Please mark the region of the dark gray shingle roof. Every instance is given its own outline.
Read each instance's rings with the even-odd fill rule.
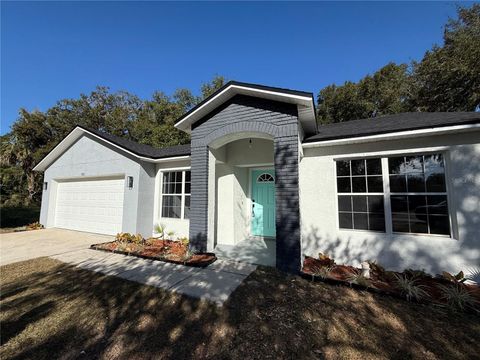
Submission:
[[[324,125],[318,127],[318,134],[305,139],[303,143],[329,140],[381,134],[400,131],[415,130],[438,127],[478,123],[480,122],[480,112],[412,112],[410,113],[404,113],[382,116],[374,118],[349,121],[339,123]]]
[[[92,133],[139,156],[155,159],[165,158],[179,156],[190,155],[190,144],[184,145],[180,145],[162,148],[158,148],[136,142],[101,131],[91,129],[80,126],[77,126]]]

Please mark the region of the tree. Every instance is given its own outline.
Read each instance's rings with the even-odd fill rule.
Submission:
[[[371,75],[367,75],[357,83],[347,82],[340,86],[330,85],[319,91],[318,98],[318,122],[328,123],[375,117],[382,115],[411,111],[474,111],[480,107],[480,4],[475,4],[469,8],[458,8],[458,19],[452,19],[445,25],[443,46],[435,46],[427,52],[421,61],[408,64],[389,63]]]
[[[402,64],[398,65],[390,62],[372,75],[368,75],[362,79],[358,83],[350,82],[346,82],[343,86],[330,85],[321,90],[317,98],[318,104],[318,114],[319,122],[324,123],[340,122],[408,111],[410,108],[409,99],[411,91],[411,81],[407,64]]]
[[[417,91],[413,103],[416,108],[421,111],[474,111],[480,106],[480,4],[476,3],[471,8],[458,8],[458,19],[450,19],[445,28],[443,39],[445,44],[441,47],[435,46],[425,54],[424,58],[419,62],[414,62],[414,78]]]
[[[204,83],[202,84],[201,89],[202,96],[199,100],[199,101],[204,99],[211,95],[225,84],[225,78],[222,76],[216,75],[210,82]]]
[[[189,143],[190,139],[189,135],[175,128],[174,125],[178,118],[207,96],[223,86],[224,78],[217,75],[212,81],[202,84],[200,96],[195,96],[187,89],[178,89],[171,97],[159,91],[154,92],[150,100],[142,100],[132,94],[125,91],[111,92],[108,87],[97,87],[88,94],[82,94],[76,99],[62,99],[45,112],[35,111],[30,112],[21,108],[18,117],[12,126],[11,132],[1,137],[0,177],[1,181],[0,187],[1,203],[13,205],[27,205],[40,202],[41,193],[42,175],[31,170],[37,163],[77,125],[106,132],[145,144],[160,147]]]
[[[7,134],[2,137],[2,156],[1,160],[2,170],[2,191],[7,194],[15,188],[15,184],[8,185],[8,180],[16,184],[21,177],[21,182],[25,185],[22,190],[17,196],[18,202],[26,203],[39,202],[41,192],[40,175],[32,170],[34,166],[51,148],[51,144],[49,144],[51,137],[51,130],[44,113],[38,111],[34,111],[30,113],[24,109],[20,109],[19,118],[13,125],[11,134]]]

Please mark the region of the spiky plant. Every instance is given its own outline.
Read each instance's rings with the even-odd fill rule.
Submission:
[[[470,268],[467,270],[467,274],[466,279],[470,281],[472,281],[479,285],[480,285],[480,268],[478,267],[473,267],[475,268]]]
[[[166,226],[163,224],[156,223],[154,227],[154,231],[157,235],[158,234],[157,238],[164,239],[165,235]]]
[[[314,275],[324,280],[324,279],[328,278],[330,273],[333,268],[333,266],[315,266],[314,268],[313,266],[312,272]]]
[[[400,291],[402,295],[406,297],[407,301],[411,301],[413,299],[419,301],[428,298],[429,296],[425,286],[418,284],[418,279],[410,278],[398,274],[394,274],[395,281],[394,281],[396,288]]]
[[[459,284],[453,285],[438,285],[442,295],[441,297],[446,303],[449,308],[454,311],[464,311],[468,308],[474,309],[478,303],[474,297],[463,286]]]

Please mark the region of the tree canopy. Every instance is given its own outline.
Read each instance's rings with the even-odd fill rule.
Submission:
[[[198,102],[221,87],[225,81],[222,76],[217,76],[201,86],[201,96],[194,96],[189,89],[177,89],[171,97],[160,91],[154,92],[151,99],[143,100],[126,91],[111,92],[109,88],[99,86],[89,94],[82,94],[76,99],[63,99],[44,112],[20,109],[18,117],[11,127],[11,132],[1,137],[0,178],[1,182],[0,189],[1,203],[7,205],[26,205],[40,202],[42,174],[31,171],[34,166],[77,125],[103,131],[141,143],[159,147],[190,143],[189,135],[174,128],[175,121]]]
[[[425,53],[423,59],[407,64],[389,63],[371,75],[366,76],[356,83],[348,81],[341,85],[330,85],[319,91],[318,98],[318,119],[320,123],[340,122],[357,119],[377,117],[383,115],[411,111],[474,111],[480,107],[480,4],[475,4],[469,8],[462,7],[458,8],[458,18],[449,20],[444,29],[443,46],[436,45]]]

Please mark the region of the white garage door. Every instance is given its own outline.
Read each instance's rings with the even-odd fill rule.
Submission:
[[[61,228],[104,234],[110,234],[114,235],[122,230],[123,205],[125,182],[123,178],[121,179],[105,179],[58,182],[55,215],[55,226]]]

